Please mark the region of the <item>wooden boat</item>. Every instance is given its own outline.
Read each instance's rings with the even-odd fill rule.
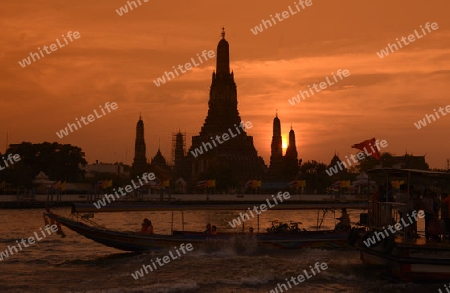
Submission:
[[[295,235],[289,234],[281,234],[259,233],[252,234],[246,233],[222,233],[212,236],[205,236],[202,232],[184,231],[173,231],[172,235],[145,235],[132,232],[122,232],[109,230],[87,225],[84,223],[59,216],[53,213],[45,213],[46,216],[75,232],[98,243],[121,250],[139,252],[160,250],[181,244],[189,242],[193,244],[198,244],[213,240],[216,241],[224,241],[229,240],[234,237],[242,239],[251,239],[255,236],[258,247],[271,248],[296,249],[308,247],[315,248],[349,248],[347,244],[348,232],[336,232],[331,230],[321,231],[309,231]]]
[[[221,233],[217,236],[227,239],[234,237],[250,238],[255,237],[257,242],[258,247],[265,248],[293,249],[308,248],[320,248],[324,249],[341,248],[349,248],[348,241],[348,231],[340,232],[332,230],[321,230],[317,231],[303,231],[297,234],[289,233],[256,233],[252,234],[246,233]],[[182,231],[173,231],[174,235],[179,235],[187,237],[199,237],[205,239],[208,237],[202,236],[202,232]]]
[[[396,238],[394,234],[386,233],[390,236],[382,237],[378,234],[379,241],[376,244],[367,246],[367,243],[360,242],[359,250],[361,259],[364,264],[389,268],[393,276],[401,280],[409,282],[436,281],[450,280],[450,244],[446,243],[429,241],[424,238],[413,238],[403,231],[399,231]],[[402,223],[405,229],[410,225],[409,221],[405,222],[405,216],[403,216],[403,221],[399,216],[399,212],[405,215],[409,215],[405,204],[390,202],[377,202],[369,202],[369,212],[367,225],[370,230],[364,239],[371,238],[375,232],[381,232],[387,230],[384,228],[395,223]],[[421,170],[384,168],[369,171],[368,173],[385,175],[389,180],[396,178],[403,178],[408,186],[415,182],[422,181],[424,184],[424,178],[433,178],[434,183],[439,182],[445,187],[450,181],[450,173],[434,172]]]
[[[53,221],[58,223],[81,235],[98,243],[121,250],[139,252],[158,250],[175,246],[184,243],[203,244],[212,241],[228,241],[233,238],[241,240],[255,241],[257,246],[263,248],[271,248],[294,249],[307,247],[314,248],[351,248],[347,243],[349,232],[345,231],[324,230],[310,231],[291,230],[280,233],[219,233],[213,236],[205,236],[202,232],[188,231],[174,231],[169,235],[145,235],[133,232],[125,232],[110,230],[99,226],[79,213],[88,212],[94,212],[92,204],[74,204],[72,211],[72,219],[58,215],[49,211],[43,215]],[[143,207],[142,204],[133,206],[121,206],[116,204],[112,204],[107,208],[102,208],[96,212],[113,212],[130,211],[135,209],[140,211],[147,210],[175,210],[182,211],[183,207],[165,206],[155,206],[157,205]],[[196,209],[214,209],[229,210],[235,208],[230,206],[224,207],[219,206],[217,207],[200,206]],[[294,206],[278,205],[277,209],[294,209]],[[189,211],[196,207],[188,206],[183,208]],[[259,216],[258,218],[258,231],[259,229]]]

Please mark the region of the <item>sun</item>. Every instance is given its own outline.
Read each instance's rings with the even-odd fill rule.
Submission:
[[[286,139],[283,137],[282,138],[282,149],[284,152],[287,148],[288,147]]]

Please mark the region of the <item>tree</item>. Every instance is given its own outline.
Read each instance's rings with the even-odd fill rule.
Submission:
[[[367,170],[373,169],[381,164],[384,167],[392,167],[395,163],[395,161],[393,155],[387,152],[380,154],[380,161],[371,156],[365,156],[364,159],[360,160],[358,168],[359,172],[367,172]]]
[[[67,144],[51,143],[47,142],[35,144],[28,142],[23,142],[20,144],[11,144],[6,151],[7,154],[19,154],[21,159],[10,168],[7,180],[15,185],[24,186],[28,188],[32,187],[32,181],[39,172],[43,171],[49,176],[50,180],[80,181],[84,179],[84,171],[79,168],[85,166],[87,162],[84,157],[85,155],[81,148]]]
[[[326,193],[326,188],[330,186],[332,182],[332,178],[326,174],[325,170],[328,166],[323,163],[318,162],[314,160],[311,161],[308,161],[302,164],[299,168],[300,175],[299,176],[299,180],[306,180],[306,190],[309,192],[313,192],[314,190],[318,193]]]

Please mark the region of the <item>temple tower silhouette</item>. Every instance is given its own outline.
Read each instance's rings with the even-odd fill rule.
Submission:
[[[276,112],[276,116],[273,120],[273,133],[272,138],[271,149],[270,164],[267,179],[269,181],[278,181],[283,179],[282,173],[284,160],[283,161],[282,147],[281,124]]]
[[[146,146],[144,138],[144,124],[140,115],[136,128],[135,151],[133,163],[131,169],[131,176],[133,177],[144,174],[148,166],[147,162],[146,153]]]
[[[240,133],[235,129],[240,126],[241,120],[237,106],[238,105],[236,84],[234,80],[234,73],[230,71],[229,44],[225,38],[225,31],[223,30],[217,48],[216,70],[212,74],[212,82],[210,88],[207,116],[198,136],[192,136],[192,145],[187,153],[192,165],[191,176],[193,181],[200,179],[217,179],[219,184],[224,181],[229,181],[226,186],[234,185],[236,187],[243,186],[245,180],[260,179],[266,170],[263,159],[259,157],[253,143],[253,137],[247,135],[245,129],[239,128]],[[221,137],[225,132],[231,137],[226,141],[220,139],[223,143],[216,142],[214,146],[212,141],[217,136]],[[201,148],[204,154],[198,154],[194,157],[195,150]],[[224,174],[228,174],[227,179],[221,180],[217,177]],[[237,136],[232,137],[230,130]],[[209,147],[205,151],[205,145]]]
[[[292,180],[297,179],[297,176],[299,168],[298,152],[297,151],[295,137],[295,133],[291,125],[291,129],[289,133],[289,142],[288,146],[286,150],[285,159],[285,164],[283,172],[284,175],[287,180]]]
[[[172,134],[172,147],[173,167],[173,171],[174,179],[183,178],[185,181],[189,176],[190,172],[189,159],[186,155],[186,133],[182,133],[180,129],[177,134]]]

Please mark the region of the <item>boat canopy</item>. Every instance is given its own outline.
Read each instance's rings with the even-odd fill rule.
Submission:
[[[323,209],[340,209],[344,208],[351,209],[363,209],[367,207],[367,200],[361,200],[359,201],[323,201],[323,203],[297,203],[285,202],[275,205],[269,206],[266,201],[241,203],[225,203],[215,204],[211,203],[207,204],[191,204],[187,202],[184,204],[159,204],[138,202],[136,203],[120,203],[122,202],[111,203],[99,209],[96,208],[93,203],[72,203],[72,213],[103,213],[120,212],[143,211],[181,211],[204,210],[244,210],[251,209],[255,206],[266,205],[267,209],[274,210],[291,210],[310,209],[314,210]]]
[[[446,178],[450,179],[450,172],[443,172],[426,170],[414,169],[408,169],[386,168],[377,168],[375,169],[371,169],[367,171],[367,173],[376,175],[380,175],[387,174],[393,176],[403,176],[410,175],[432,177]]]

